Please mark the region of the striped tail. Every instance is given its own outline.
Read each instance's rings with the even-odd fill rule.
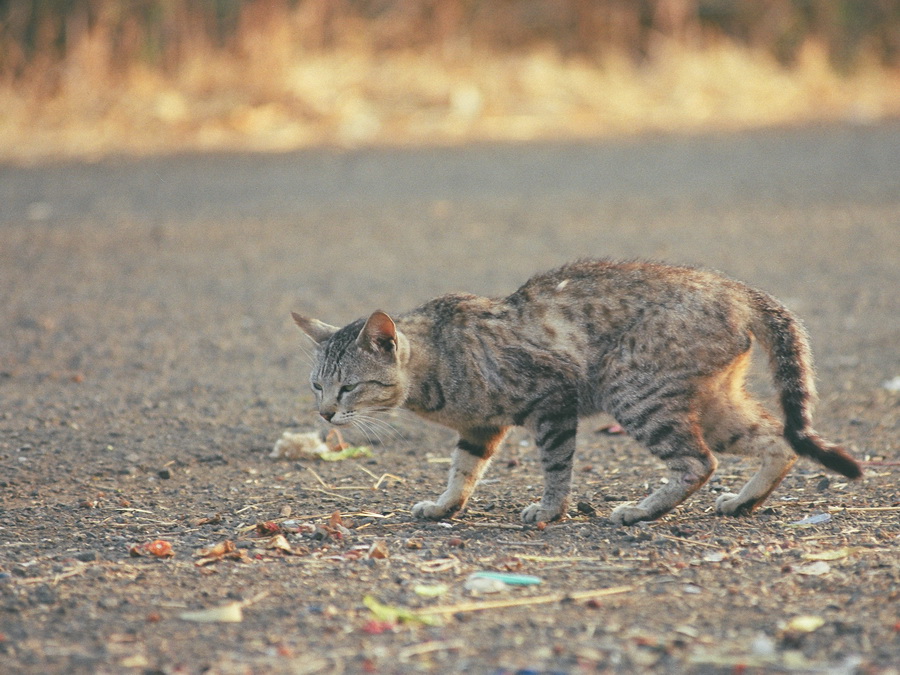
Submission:
[[[806,333],[796,318],[774,298],[759,291],[751,290],[752,303],[758,312],[751,328],[768,353],[775,383],[780,393],[780,403],[785,417],[784,438],[798,455],[809,457],[826,467],[849,478],[854,479],[862,475],[861,465],[843,448],[830,443],[819,436],[812,427],[811,413],[816,397],[811,351]]]

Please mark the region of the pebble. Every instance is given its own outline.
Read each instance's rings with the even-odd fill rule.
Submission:
[[[501,580],[494,578],[472,576],[467,579],[464,585],[464,589],[471,594],[475,596],[486,594],[491,594],[501,592],[508,589],[508,585]]]
[[[99,556],[98,552],[93,550],[87,550],[85,551],[78,552],[73,555],[73,558],[79,561],[84,562],[91,562],[97,560]]]
[[[101,608],[106,609],[114,609],[120,606],[120,601],[118,597],[112,596],[105,596],[99,599],[98,604]]]

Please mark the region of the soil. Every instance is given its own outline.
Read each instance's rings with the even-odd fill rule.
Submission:
[[[768,672],[897,673],[900,660],[900,377],[900,266],[900,127],[892,125],[755,132],[728,136],[647,138],[625,142],[228,156],[190,156],[0,168],[0,669],[10,673],[393,673]],[[403,413],[388,417],[375,435],[346,432],[347,443],[370,446],[373,455],[335,461],[270,459],[282,431],[322,431],[312,410],[303,337],[289,321],[292,308],[340,325],[375,308],[400,311],[445,291],[506,294],[535,272],[583,255],[654,258],[718,268],[780,297],[805,319],[817,358],[820,387],[817,428],[864,462],[865,478],[852,483],[802,459],[762,509],[751,517],[725,518],[712,513],[716,493],[739,486],[754,470],[753,462],[723,457],[716,477],[676,511],[656,522],[618,529],[607,520],[612,507],[647,494],[665,475],[660,463],[602,418],[582,423],[570,517],[545,527],[521,526],[518,512],[540,495],[539,467],[531,438],[523,432],[512,434],[466,512],[447,522],[416,522],[408,509],[442,490],[454,434]],[[476,570],[539,576],[541,583],[474,597],[466,582]],[[762,366],[759,392],[771,392]]]

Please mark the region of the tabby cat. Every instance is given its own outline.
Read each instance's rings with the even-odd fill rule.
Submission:
[[[434,501],[422,501],[411,509],[415,517],[440,520],[463,508],[509,429],[515,425],[532,431],[539,449],[544,481],[543,498],[522,511],[524,522],[548,522],[563,516],[568,502],[579,417],[603,412],[613,416],[626,431],[665,463],[670,472],[669,480],[637,504],[621,504],[610,514],[614,523],[627,525],[665,515],[705,483],[718,464],[711,451],[760,456],[761,468],[738,494],[721,494],[716,501],[717,513],[733,515],[753,512],[781,481],[800,454],[852,479],[861,475],[860,465],[843,449],[825,442],[811,427],[811,408],[815,394],[810,348],[803,328],[789,311],[769,295],[711,271],[641,262],[584,261],[575,262],[532,278],[510,296],[498,300],[466,294],[447,294],[393,319],[379,310],[340,329],[293,313],[297,325],[318,344],[311,380],[320,415],[334,426],[354,423],[375,412],[401,407],[459,432],[446,490]],[[784,418],[783,426],[743,388],[754,337],[768,352]]]

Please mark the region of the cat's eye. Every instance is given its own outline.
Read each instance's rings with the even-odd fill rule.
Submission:
[[[351,392],[357,388],[358,384],[354,383],[355,384],[348,384],[341,386],[339,392],[339,396],[347,393]]]
[[[316,391],[320,392],[323,390],[322,385],[317,382],[313,382],[311,386]]]

